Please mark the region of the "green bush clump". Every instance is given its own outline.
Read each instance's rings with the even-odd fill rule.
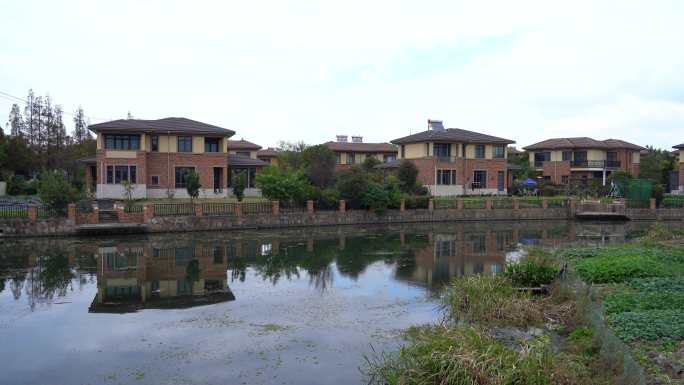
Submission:
[[[584,281],[592,283],[615,283],[624,282],[634,278],[658,277],[671,276],[673,272],[670,266],[654,258],[641,255],[616,255],[614,256],[604,256],[584,259],[579,261],[576,265],[576,270]]]
[[[540,337],[524,343],[521,352],[511,349],[498,342],[481,330],[464,326],[451,327],[435,326],[410,329],[407,335],[408,344],[397,353],[385,355],[369,365],[370,384],[414,384],[418,385],[447,384],[459,385],[482,384],[502,385],[507,384],[532,385],[549,385],[554,383],[554,360],[549,337]]]
[[[569,248],[562,250],[557,253],[558,257],[569,260],[588,258],[597,256],[600,250],[600,249],[593,247],[578,247],[576,248]]]
[[[549,284],[556,278],[559,268],[558,264],[554,258],[548,253],[538,249],[531,249],[526,256],[516,263],[511,263],[507,265],[505,270],[504,275],[511,279],[514,286],[521,287],[538,287],[542,285]]]
[[[680,277],[665,278],[663,277],[659,277],[655,278],[638,278],[630,280],[628,284],[632,288],[641,291],[674,292],[684,292],[684,278]]]
[[[679,309],[677,310],[655,310],[636,312],[626,312],[609,316],[609,322],[615,332],[622,340],[627,342],[640,341],[667,341],[684,339],[684,310]]]
[[[684,309],[684,292],[615,292],[608,295],[604,300],[605,309],[607,314],[613,314],[627,312],[632,312],[654,310]]]

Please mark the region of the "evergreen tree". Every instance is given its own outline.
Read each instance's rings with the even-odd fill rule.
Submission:
[[[74,115],[73,121],[74,123],[74,134],[73,134],[75,142],[80,144],[89,139],[91,139],[90,132],[88,131],[86,119],[83,108],[79,105],[78,109]]]
[[[9,118],[10,136],[19,136],[23,135],[25,130],[23,117],[21,113],[20,108],[18,104],[13,104],[10,113]]]

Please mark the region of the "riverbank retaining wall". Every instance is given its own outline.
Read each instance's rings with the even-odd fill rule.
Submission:
[[[390,210],[380,214],[367,210],[346,210],[343,202],[339,210],[331,211],[315,211],[310,203],[305,211],[298,212],[282,212],[275,201],[271,211],[252,214],[243,214],[239,208],[236,214],[228,215],[203,215],[200,209],[194,215],[166,216],[155,216],[152,207],[146,206],[142,213],[129,214],[119,213],[120,223],[136,223],[142,225],[141,230],[158,233],[167,232],[255,229],[368,224],[468,221],[563,220],[575,219],[577,206],[573,200],[564,207],[551,208],[545,203],[542,207],[520,208],[517,204],[512,208],[494,208],[489,203],[483,208],[464,208],[461,203],[454,208],[435,208],[431,202],[427,209],[408,209]],[[116,223],[97,224],[97,213],[79,214],[75,208],[70,207],[68,217],[42,219],[31,216],[24,218],[0,218],[0,236],[6,237],[76,235],[84,225],[102,226],[101,231],[105,233],[109,227],[116,228]],[[684,221],[684,208],[652,208],[625,209],[625,215],[632,220]]]

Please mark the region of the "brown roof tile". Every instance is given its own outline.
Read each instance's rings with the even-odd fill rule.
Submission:
[[[548,150],[571,149],[585,148],[600,149],[623,149],[642,150],[645,148],[622,140],[614,139],[609,139],[602,141],[587,137],[575,137],[573,138],[553,138],[524,147],[525,150]]]
[[[392,152],[397,153],[397,147],[389,143],[364,143],[342,142],[335,142],[332,141],[324,143],[324,145],[333,151],[367,152],[365,153],[376,152],[387,153]]]
[[[185,118],[174,117],[166,118],[153,120],[131,119],[122,119],[90,125],[87,127],[92,131],[96,132],[105,131],[126,132],[165,133],[212,134],[229,137],[235,135],[235,131]]]
[[[264,149],[257,151],[257,157],[275,157],[279,155],[279,151],[273,148],[266,148],[268,149]]]
[[[249,157],[235,154],[228,154],[228,166],[254,166],[256,167],[261,166],[266,166],[269,164],[259,159],[254,159]]]
[[[228,149],[231,150],[241,149],[258,150],[262,147],[254,143],[242,139],[240,140],[229,140],[228,143]]]
[[[680,149],[684,149],[684,143],[674,146],[673,147],[673,148]]]
[[[442,130],[429,130],[393,140],[390,143],[399,144],[403,144],[430,141],[446,141],[453,142],[476,143],[514,144],[515,141],[507,139],[470,131],[456,128],[449,128]]]

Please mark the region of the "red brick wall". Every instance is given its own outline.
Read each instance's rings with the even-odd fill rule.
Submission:
[[[148,177],[145,182],[150,187],[156,187],[151,185],[151,176],[159,176],[159,188],[175,188],[175,167],[194,167],[200,176],[200,182],[204,188],[213,188],[213,167],[219,167],[223,168],[223,187],[226,187],[227,175],[227,158],[226,154],[213,154],[157,153],[149,152],[147,156]]]
[[[551,178],[551,182],[555,184],[561,184],[563,176],[571,176],[571,166],[570,161],[547,161],[543,163],[543,168],[542,175],[546,177],[547,176]]]
[[[493,189],[497,189],[497,171],[503,171],[506,175],[507,169],[507,164],[505,159],[458,159],[453,162],[438,162],[436,159],[430,158],[424,159],[411,159],[418,169],[418,181],[426,185],[435,185],[435,169],[456,170],[457,185],[470,185],[473,180],[473,172],[477,170],[487,171],[487,181],[486,188]],[[503,183],[506,184],[506,176]]]
[[[105,158],[105,150],[98,150],[96,155],[97,163],[97,175],[98,179],[97,184],[106,184],[106,167],[112,165],[122,165],[137,166],[136,175],[137,183],[145,183],[146,179],[146,158],[144,152],[137,152],[135,158]]]
[[[684,186],[684,163],[680,163],[679,176],[679,186]]]

